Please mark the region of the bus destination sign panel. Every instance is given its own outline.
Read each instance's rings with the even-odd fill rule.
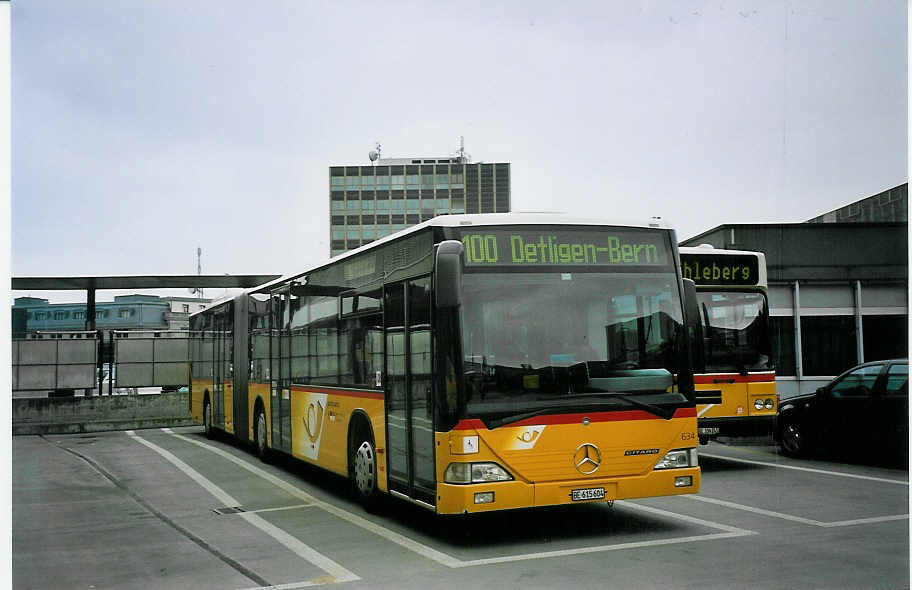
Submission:
[[[667,266],[669,262],[669,248],[666,243],[666,233],[657,231],[621,229],[609,229],[600,231],[582,230],[564,230],[530,226],[515,228],[485,228],[475,232],[462,232],[461,240],[465,248],[465,262],[468,267],[491,266],[559,266],[566,267],[593,266]]]
[[[690,254],[680,253],[683,278],[692,279],[696,285],[754,286],[760,283],[758,257],[747,254]]]

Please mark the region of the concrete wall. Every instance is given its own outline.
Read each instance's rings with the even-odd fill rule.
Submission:
[[[776,381],[776,389],[781,401],[788,398],[815,392],[818,388],[823,386],[831,381],[832,377],[803,377],[799,379],[793,376],[781,377],[777,376]]]
[[[189,393],[172,392],[163,394],[102,396],[59,398],[29,398],[12,400],[12,434],[66,434],[115,430],[185,426],[193,424],[189,414]]]

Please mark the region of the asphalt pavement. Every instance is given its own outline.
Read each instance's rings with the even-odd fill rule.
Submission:
[[[13,588],[274,588],[286,590],[332,584],[353,588],[444,588],[463,587],[558,588],[909,588],[909,487],[907,470],[821,460],[788,460],[764,442],[712,444],[699,448],[704,483],[700,495],[516,511],[468,517],[441,517],[396,499],[384,503],[378,513],[368,513],[352,501],[344,479],[292,460],[263,465],[250,452],[224,440],[208,441],[198,427],[58,436],[18,436],[13,438],[12,581]]]

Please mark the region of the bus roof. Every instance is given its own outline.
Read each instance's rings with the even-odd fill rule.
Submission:
[[[753,251],[716,248],[708,244],[704,244],[697,246],[679,246],[679,254],[705,254],[710,255],[714,254],[725,255],[753,255],[765,259],[765,255],[763,252]]]
[[[404,229],[352,250],[348,251],[302,271],[284,275],[277,279],[245,290],[243,294],[267,293],[275,286],[316,271],[342,260],[420,231],[428,227],[462,227],[478,225],[488,226],[493,225],[527,225],[542,224],[635,227],[669,230],[673,229],[670,225],[658,218],[646,220],[616,219],[601,219],[557,212],[512,212],[501,213],[441,215]],[[219,302],[213,302],[210,308],[216,307]]]

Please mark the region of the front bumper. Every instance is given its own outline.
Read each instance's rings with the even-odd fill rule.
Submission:
[[[701,472],[699,467],[657,470],[646,475],[611,478],[590,478],[578,480],[533,483],[520,481],[495,482],[463,485],[439,483],[437,487],[437,512],[441,514],[456,514],[564,504],[577,504],[659,496],[666,496],[698,493],[700,489]],[[605,498],[598,500],[572,501],[571,494],[574,489],[604,488]],[[494,492],[494,502],[475,504],[475,493]],[[675,478],[691,477],[691,485],[686,487],[675,487]]]

